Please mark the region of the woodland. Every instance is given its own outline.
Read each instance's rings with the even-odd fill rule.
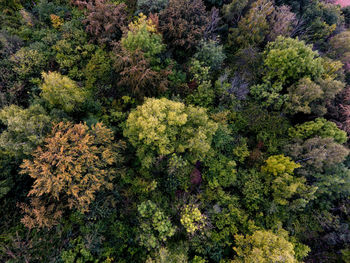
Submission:
[[[332,0],[0,0],[0,262],[13,263],[100,263],[297,263],[350,262],[350,7]]]

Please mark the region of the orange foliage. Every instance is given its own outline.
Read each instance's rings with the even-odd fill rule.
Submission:
[[[90,204],[95,198],[95,194],[100,190],[113,188],[112,180],[118,171],[115,166],[121,162],[121,157],[118,150],[124,147],[124,142],[113,143],[113,138],[112,131],[99,122],[90,128],[85,124],[79,124],[65,123],[61,122],[54,126],[50,136],[45,139],[45,146],[37,148],[33,155],[33,161],[29,160],[25,160],[21,166],[22,169],[21,174],[29,174],[35,181],[31,190],[28,195],[33,197],[32,204],[32,208],[22,207],[27,214],[23,221],[28,221],[29,217],[37,219],[37,225],[47,226],[54,221],[46,221],[39,218],[44,216],[48,212],[43,210],[42,206],[35,198],[47,195],[56,202],[62,204],[66,207],[78,209],[82,213],[87,212]],[[55,213],[52,206],[50,214]],[[55,219],[61,215],[56,213]],[[30,227],[30,222],[26,224]]]

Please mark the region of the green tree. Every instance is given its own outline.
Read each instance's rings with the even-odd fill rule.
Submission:
[[[263,43],[269,32],[271,26],[270,21],[275,10],[274,6],[272,1],[268,0],[259,0],[254,2],[248,12],[238,23],[237,28],[232,28],[229,37],[229,45],[235,48],[239,47],[244,48],[248,47],[250,45],[259,45]]]
[[[298,177],[294,176],[294,170],[302,166],[296,163],[289,158],[282,155],[275,155],[269,157],[266,161],[265,165],[261,166],[261,171],[266,175],[265,184],[269,189],[272,193],[273,200],[280,205],[286,205],[294,203],[299,206],[304,206],[309,200],[312,196],[316,189],[310,188],[306,185],[306,179],[302,177]],[[301,197],[297,200],[293,200],[292,197],[297,197]]]
[[[187,257],[188,252],[188,248],[181,244],[177,244],[176,246],[168,248],[169,247],[162,247],[157,251],[155,256],[151,258],[151,257],[148,258],[145,263],[188,263],[188,255]],[[204,262],[198,262],[201,263],[206,263]]]
[[[137,109],[131,112],[126,122],[124,132],[124,136],[128,137],[131,143],[137,150],[137,154],[141,162],[143,167],[148,168],[154,163],[156,158],[162,156],[169,156],[173,154],[182,156],[186,160],[193,163],[204,158],[210,149],[212,137],[217,128],[217,124],[209,119],[205,109],[192,106],[186,106],[182,103],[169,100],[164,98],[160,99],[156,99],[150,98],[145,101],[143,105],[137,107]]]
[[[133,52],[136,50],[141,50],[144,54],[146,58],[156,59],[156,56],[165,50],[165,46],[162,42],[162,36],[157,30],[156,25],[151,19],[147,19],[146,15],[140,14],[135,22],[130,23],[128,27],[128,31],[121,40],[121,44],[124,49]]]
[[[347,140],[347,134],[343,131],[338,128],[335,123],[328,121],[323,118],[318,118],[313,121],[306,122],[302,124],[299,124],[294,127],[289,128],[289,136],[292,138],[298,138],[304,140],[312,137],[319,136],[322,138],[333,138],[336,143],[344,144]]]
[[[84,243],[80,235],[79,237],[73,240],[72,243],[74,247],[68,250],[66,250],[62,251],[61,256],[62,259],[64,263],[77,262],[97,262],[97,259],[95,259],[89,250]]]
[[[345,86],[341,81],[336,80],[339,71],[342,65],[338,61],[334,61],[318,57],[318,53],[312,50],[312,46],[306,45],[304,41],[300,41],[297,39],[287,38],[280,36],[274,42],[270,42],[266,47],[264,53],[264,62],[263,83],[251,87],[251,94],[266,107],[270,107],[276,110],[283,109],[286,113],[293,114],[301,112],[307,114],[313,113],[319,116],[325,115],[327,111],[326,107]]]
[[[336,30],[337,26],[341,25],[343,21],[343,16],[342,18],[340,7],[330,2],[316,1],[311,2],[307,3],[308,7],[304,9],[304,13],[302,15],[302,19],[305,21],[304,24],[300,30],[300,37],[309,40],[307,41],[320,42],[324,41],[328,37]]]
[[[241,18],[243,14],[245,8],[248,6],[249,2],[248,0],[233,0],[228,4],[224,5],[222,9],[223,13],[223,17],[229,22],[234,23],[232,24],[237,24],[238,22]]]
[[[82,88],[78,87],[76,83],[72,80],[67,77],[60,74],[56,72],[50,72],[48,73],[42,73],[43,81],[41,88],[41,97],[53,108],[58,108],[63,110],[68,113],[78,110],[88,97],[88,93]]]
[[[216,71],[220,69],[221,69],[223,63],[226,57],[225,53],[224,53],[222,45],[219,45],[216,41],[211,40],[204,42],[203,40],[199,45],[198,51],[194,54],[194,58],[201,62],[206,66],[210,68],[210,70],[215,72]]]
[[[321,197],[323,203],[328,203],[330,206],[333,201],[342,199],[347,197],[350,193],[350,169],[342,163],[334,166],[330,168],[326,168],[323,173],[315,173],[312,175],[314,180],[315,180],[314,184],[317,188],[316,194],[319,198]],[[321,202],[321,200],[318,201]]]
[[[292,85],[287,89],[288,93],[287,98],[285,105],[285,109],[284,109],[287,113],[294,114],[301,112],[306,114],[310,114],[314,111],[313,102],[317,101],[323,98],[324,93],[321,87],[310,79],[311,78],[306,77],[301,79],[297,82]]]
[[[350,73],[350,30],[346,30],[331,38],[330,43],[329,41],[330,46],[329,55],[333,58],[341,60],[343,62],[345,70]]]
[[[281,85],[273,85],[271,82],[267,81],[264,83],[252,86],[250,89],[251,94],[255,99],[259,100],[264,107],[270,107],[276,110],[280,110],[281,108],[288,99],[288,95],[286,94],[282,94],[283,88]]]
[[[87,90],[91,91],[100,92],[105,88],[112,84],[113,78],[112,79],[113,73],[113,61],[110,54],[101,49],[97,49],[95,53],[87,64],[84,70],[84,74],[86,79],[86,86]]]
[[[324,71],[322,64],[322,58],[319,57],[317,52],[312,50],[312,45],[306,45],[304,41],[300,41],[297,39],[287,38],[280,36],[273,42],[270,42],[266,47],[264,53],[265,58],[264,63],[265,71],[263,80],[269,81],[274,85],[288,86],[302,78],[307,77],[313,80],[321,76]]]
[[[202,62],[196,59],[192,59],[190,63],[189,72],[192,77],[192,82],[198,84],[197,90],[187,96],[187,102],[194,105],[199,105],[203,107],[209,108],[213,104],[215,97],[215,91],[212,86],[212,83],[210,79],[210,73],[209,75],[210,68],[209,66],[205,66],[205,62]]]
[[[150,13],[154,13],[152,14],[158,13],[166,7],[168,3],[168,0],[138,0],[137,3],[137,7],[139,11],[147,15]]]
[[[61,26],[62,35],[62,39],[58,40],[52,47],[55,55],[55,60],[58,64],[60,68],[60,73],[67,75],[71,78],[75,80],[81,80],[85,74],[83,70],[93,54],[93,52],[96,48],[96,46],[88,42],[88,38],[87,33],[83,30],[83,26],[80,19],[73,19],[66,22]]]
[[[175,233],[175,228],[172,224],[170,220],[160,208],[156,204],[149,200],[138,205],[138,209],[140,225],[140,244],[144,246],[150,250],[155,248],[159,248],[162,243],[166,242],[168,238],[172,237]]]
[[[38,77],[40,73],[47,65],[47,59],[44,54],[40,50],[33,48],[28,47],[24,47],[19,50],[13,55],[12,55],[10,59],[14,64],[13,70],[18,74],[20,79],[26,80],[34,77]]]
[[[35,148],[43,142],[46,135],[50,130],[51,126],[51,119],[40,105],[34,104],[27,109],[23,109],[20,107],[15,105],[7,106],[0,111],[0,119],[3,124],[6,125],[6,129],[0,134],[0,147],[8,153],[17,157],[20,157],[31,154]]]

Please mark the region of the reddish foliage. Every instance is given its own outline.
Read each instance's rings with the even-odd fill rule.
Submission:
[[[198,185],[202,182],[202,178],[201,173],[197,168],[194,168],[191,174],[191,184],[194,185]]]
[[[252,150],[248,158],[248,163],[251,165],[253,165],[257,163],[261,163],[263,160],[264,159],[262,151],[258,148],[256,148]]]
[[[193,80],[187,83],[188,89],[192,92],[196,90],[198,86],[198,82],[197,84],[196,80]]]

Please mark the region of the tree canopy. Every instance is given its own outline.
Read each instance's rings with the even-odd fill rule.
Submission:
[[[350,7],[337,0],[24,0],[1,0],[0,8],[0,262],[105,263],[203,263],[350,262],[350,63]]]

